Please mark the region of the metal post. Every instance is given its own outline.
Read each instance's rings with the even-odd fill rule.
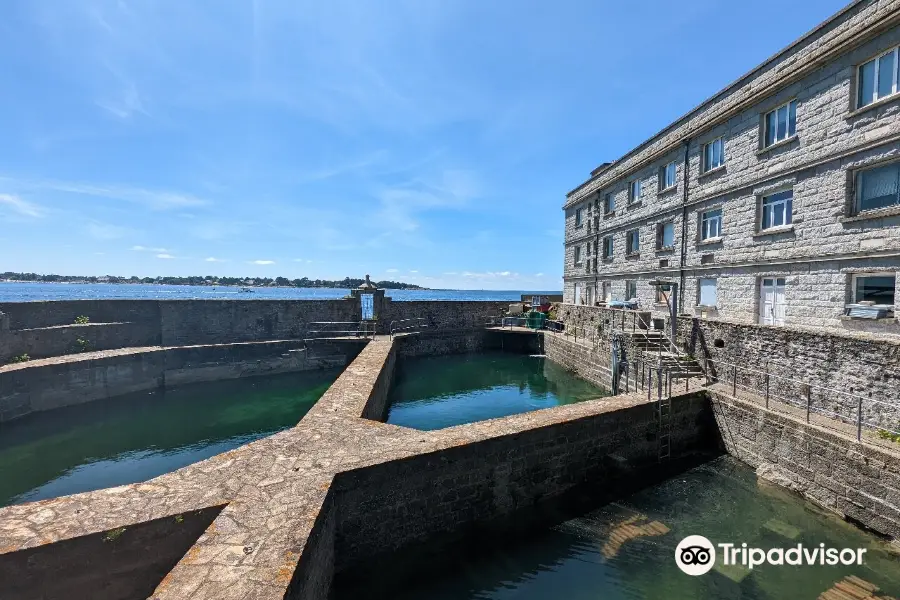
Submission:
[[[657,366],[657,400],[660,400],[662,396],[663,385],[662,376],[662,371],[661,366]]]
[[[647,385],[647,389],[648,401],[652,400],[651,399],[652,393],[652,369],[647,369],[648,381]]]
[[[858,397],[858,408],[857,431],[857,440],[861,442],[862,420],[862,401],[863,403],[862,397]]]
[[[736,397],[736,389],[737,383],[736,379],[737,375],[737,367],[736,364],[733,370],[733,396]]]
[[[768,371],[768,364],[767,366],[767,370],[765,374],[765,403],[766,409],[769,409],[769,399],[770,377]]]

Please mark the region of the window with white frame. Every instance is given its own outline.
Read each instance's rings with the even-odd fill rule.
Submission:
[[[713,307],[717,306],[717,280],[713,278],[700,278],[698,281],[698,306]]]
[[[662,191],[668,190],[673,188],[676,186],[677,166],[676,162],[672,161],[661,168],[660,177],[660,187]]]
[[[605,214],[612,214],[615,210],[615,197],[613,193],[607,193],[604,200],[604,210]]]
[[[860,171],[856,174],[856,191],[854,203],[854,213],[857,213],[900,205],[900,162]]]
[[[626,290],[625,295],[625,300],[631,300],[637,298],[636,281],[632,280],[626,280],[625,285]]]
[[[885,306],[892,310],[894,309],[896,295],[896,273],[863,273],[852,275],[852,295],[853,303],[872,302],[876,305]]]
[[[657,225],[657,249],[660,250],[674,248],[675,235],[674,228],[674,223],[669,222],[667,223],[661,223]]]
[[[880,55],[860,65],[857,72],[857,100],[856,107],[860,108],[897,93],[898,89],[898,48],[895,47]]]
[[[793,189],[778,192],[762,197],[760,230],[765,230],[778,227],[786,226],[792,224],[792,209]]]
[[[724,143],[724,138],[720,137],[704,145],[703,150],[703,172],[707,172],[723,166],[725,162]]]
[[[638,229],[627,232],[626,237],[626,254],[630,255],[639,253],[640,247],[639,229]]]
[[[575,225],[576,227],[580,227],[582,225],[583,221],[583,209],[582,207],[578,207],[575,211]]]
[[[767,147],[790,138],[796,134],[796,119],[797,101],[793,100],[780,106],[766,114],[764,120],[764,147]]]
[[[638,179],[631,182],[629,190],[629,202],[633,203],[640,200],[641,194],[641,181]]]
[[[608,236],[603,238],[603,244],[602,255],[604,259],[611,259],[613,256],[613,240],[612,236]]]
[[[574,304],[578,305],[582,303],[582,288],[581,284],[576,282],[574,285]]]
[[[609,303],[612,299],[612,287],[611,282],[602,282],[602,301]]]
[[[574,247],[574,265],[582,265],[582,249],[580,245]]]
[[[714,240],[720,238],[722,234],[722,209],[713,209],[701,213],[700,228],[700,235],[701,241]]]

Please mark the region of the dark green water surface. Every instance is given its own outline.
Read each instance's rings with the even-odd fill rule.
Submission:
[[[390,406],[387,423],[423,430],[432,430],[602,397],[608,394],[599,388],[571,374],[558,365],[542,357],[500,352],[453,355],[402,359],[399,364],[390,397]]]
[[[340,370],[326,370],[187,385],[171,389],[142,392],[31,415],[0,426],[0,506],[82,492],[146,480],[234,448],[296,424],[338,376]]]
[[[364,597],[400,600],[508,600],[721,599],[761,600],[765,599],[812,600],[850,574],[881,588],[878,596],[900,597],[900,555],[882,541],[819,509],[782,489],[758,481],[753,471],[730,457],[722,457],[612,504],[575,516],[563,517],[558,524],[541,526],[523,537],[483,536],[461,548],[420,548],[379,569],[376,575],[360,578],[359,572],[337,577],[332,596],[336,600]],[[687,535],[704,535],[715,544],[728,542],[762,548],[793,547],[800,543],[807,547],[867,548],[863,566],[795,566],[721,567],[719,563],[708,574],[692,577],[681,572],[674,561],[675,547]],[[667,532],[611,543],[629,520],[634,525],[661,524]]]

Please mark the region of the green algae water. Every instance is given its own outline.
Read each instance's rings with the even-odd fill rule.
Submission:
[[[388,423],[423,430],[432,430],[592,399],[609,395],[601,389],[581,379],[544,357],[500,352],[452,355],[403,359],[399,364],[390,396]]]
[[[187,385],[163,390],[135,393],[31,415],[0,426],[0,506],[66,495],[146,480],[261,438],[296,424],[339,375],[340,369],[324,370]]]
[[[504,540],[489,535],[460,547],[436,549],[421,548],[377,572],[377,576],[355,579],[339,575],[333,589],[332,600],[366,597],[400,600],[508,600],[686,599],[814,600],[837,584],[878,588],[877,598],[900,598],[900,554],[885,543],[782,489],[757,480],[754,471],[730,457],[722,457],[619,501],[574,517],[569,515],[555,525],[539,527],[524,537]],[[674,560],[676,546],[687,535],[707,536],[714,543],[736,543],[764,549],[804,547],[866,548],[863,566],[757,566],[753,570],[739,566],[722,566],[720,559],[708,574],[693,577],[680,572]],[[872,597],[829,594],[822,599]]]

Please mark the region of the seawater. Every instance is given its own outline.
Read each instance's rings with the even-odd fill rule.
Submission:
[[[721,457],[614,503],[580,514],[561,517],[558,524],[540,527],[523,537],[486,536],[452,548],[419,548],[391,564],[379,564],[377,574],[367,579],[353,579],[359,572],[337,577],[332,600],[366,597],[399,600],[509,600],[685,599],[814,600],[850,575],[879,588],[876,597],[900,597],[900,555],[884,542],[780,488],[758,480],[753,470],[732,458]],[[680,572],[673,557],[679,541],[693,534],[706,536],[714,543],[745,543],[758,548],[795,547],[800,542],[806,547],[867,548],[863,566],[759,566],[754,568],[722,566],[720,560],[708,574],[693,577]]]
[[[500,352],[408,358],[400,360],[390,396],[388,423],[423,430],[432,430],[602,397],[608,395],[605,391],[582,379],[543,357]]]
[[[341,370],[325,370],[204,383],[130,394],[35,414],[0,425],[0,506],[88,491],[146,480],[261,438],[296,424],[322,395],[339,374]]]
[[[349,294],[350,289],[332,288],[253,287],[251,292],[242,292],[239,287],[138,284],[93,284],[26,282],[0,282],[0,302],[96,299],[238,299],[243,300],[270,299],[321,300],[342,298]],[[500,290],[386,290],[386,295],[397,301],[428,301],[432,300],[463,301],[520,301],[522,293],[557,294],[562,292]]]

